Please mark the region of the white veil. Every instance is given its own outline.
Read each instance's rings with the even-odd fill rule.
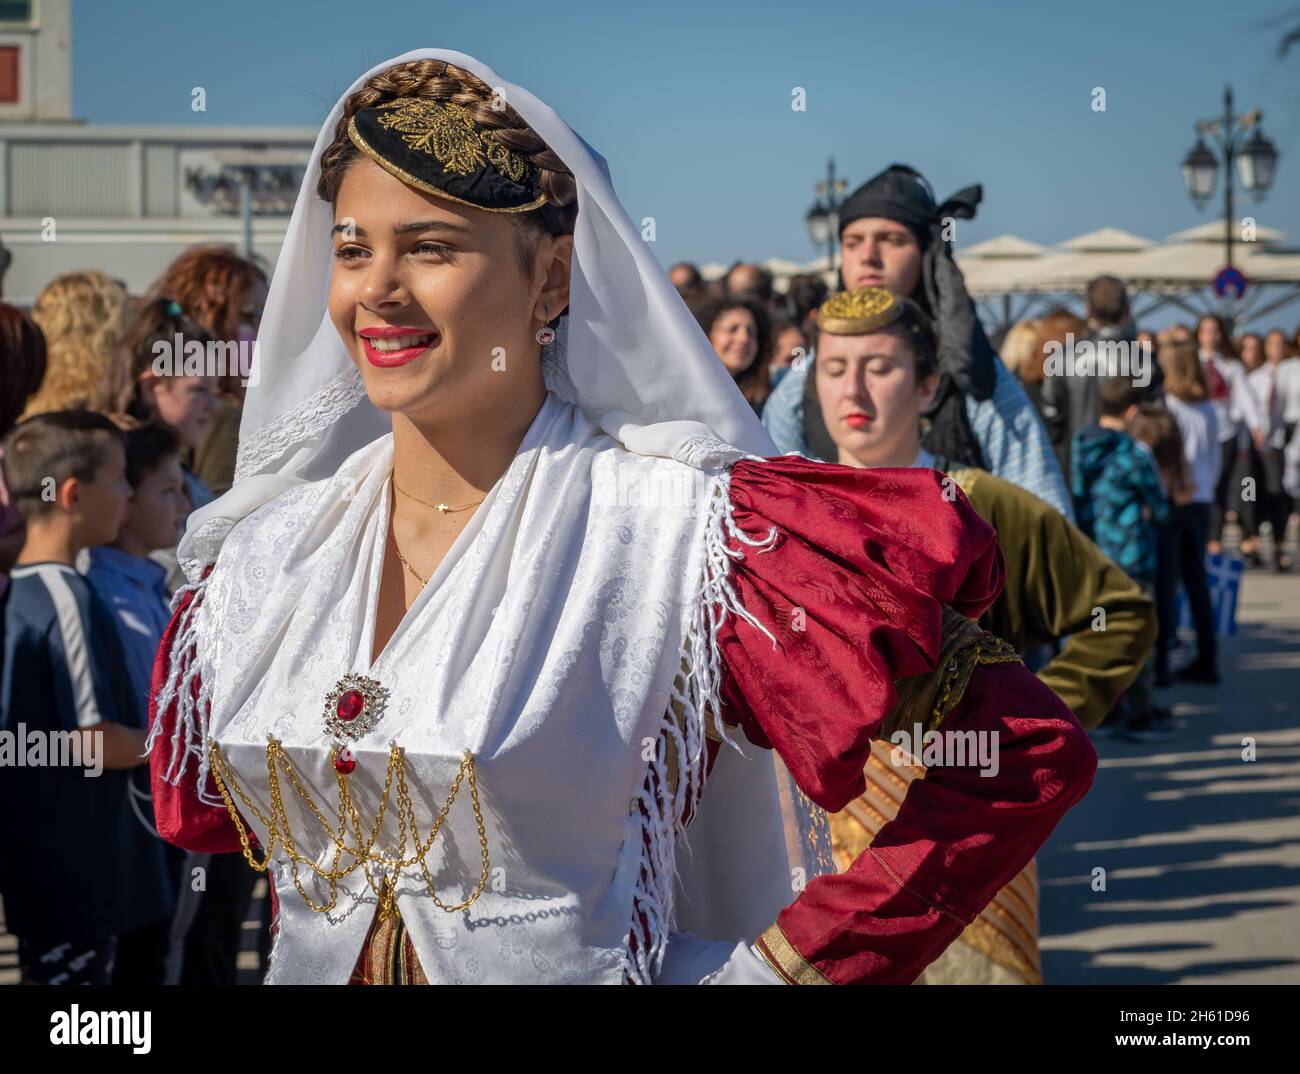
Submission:
[[[514,108],[564,162],[576,179],[578,210],[573,253],[569,311],[543,357],[549,388],[577,405],[632,452],[671,457],[688,440],[713,437],[747,454],[769,456],[779,453],[616,196],[605,160],[547,105],[469,55],[442,49],[419,49],[381,63],[358,78],[334,106],[318,134],[270,287],[242,416],[235,484],[227,494],[192,514],[178,554],[191,582],[213,560],[228,528],[285,488],[332,475],[349,455],[391,430],[391,419],[368,401],[361,379],[326,311],[331,265],[332,208],[316,194],[322,152],[331,144],[346,99],[372,76],[396,64],[425,59],[444,61],[473,72]]]
[[[326,308],[332,261],[333,209],[317,195],[320,156],[332,141],[346,98],[375,74],[396,64],[431,58],[471,71],[505,99],[556,153],[575,176],[578,203],[568,312],[542,356],[548,389],[579,408],[632,453],[671,457],[702,470],[713,470],[720,459],[779,453],[613,191],[606,162],[547,105],[468,55],[440,49],[420,49],[379,64],[356,80],[331,111],[318,135],[272,280],[241,422],[235,483],[228,493],[192,514],[178,556],[194,589],[234,525],[281,492],[335,475],[346,459],[391,431],[391,417],[374,406]],[[709,825],[702,814],[691,835],[707,852],[684,868],[698,886],[716,882],[709,865],[737,877],[748,875],[728,837],[740,826],[781,825],[785,846],[782,858],[807,879],[833,870],[826,816],[801,793],[774,752],[775,791],[761,762],[710,777],[735,783],[717,792],[732,808]],[[716,926],[707,899],[683,908],[683,924],[707,934]],[[747,898],[761,918],[769,901],[780,907],[789,877],[768,877],[775,890]],[[187,686],[172,685],[160,705],[175,691],[183,706],[193,708]],[[188,658],[179,642],[173,669],[185,673]],[[749,922],[754,935],[771,921],[770,917]]]

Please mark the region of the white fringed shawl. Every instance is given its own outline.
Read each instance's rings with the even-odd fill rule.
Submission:
[[[318,804],[337,800],[320,713],[325,693],[346,672],[369,673],[392,689],[380,724],[355,747],[358,787],[381,778],[390,738],[403,745],[430,822],[465,749],[475,753],[490,845],[504,874],[459,921],[434,908],[415,869],[399,888],[399,906],[430,980],[563,981],[654,981],[669,938],[677,928],[686,803],[697,804],[691,841],[716,860],[694,863],[682,895],[711,940],[753,938],[794,896],[792,877],[822,872],[807,838],[788,839],[807,820],[782,813],[781,768],[758,748],[724,750],[705,794],[706,737],[724,737],[717,627],[731,613],[766,631],[738,602],[727,576],[730,561],[770,548],[777,534],[743,535],[731,517],[728,465],[741,454],[703,436],[690,443],[699,467],[630,452],[551,393],[509,467],[444,560],[372,670],[368,668],[388,506],[391,436],[355,453],[333,478],[288,490],[232,529],[180,625],[158,711],[177,701],[178,717],[165,740],[161,722],[152,731],[150,749],[163,749],[167,780],[206,783],[208,735],[215,736],[243,784],[265,812],[269,806],[264,749],[268,733],[282,741]],[[372,915],[373,896],[355,873],[334,916],[308,913],[286,870],[275,872],[282,917],[271,981],[346,981]],[[429,860],[441,891],[468,892],[478,874],[477,840],[467,803],[459,801],[447,820],[451,851],[436,846]],[[725,769],[726,798],[711,791]],[[555,916],[529,919],[540,904]]]
[[[455,921],[435,909],[416,882],[399,889],[398,901],[429,977],[443,980],[651,980],[675,926],[712,940],[752,938],[793,898],[799,881],[834,867],[811,849],[825,846],[825,822],[770,753],[722,749],[701,801],[706,737],[720,727],[718,627],[726,613],[746,616],[727,580],[731,561],[765,548],[772,536],[739,534],[731,518],[727,467],[738,458],[775,454],[774,447],[619,201],[604,159],[545,103],[472,57],[443,49],[418,49],[365,71],[342,95],[320,128],[272,281],[244,407],[235,485],[192,517],[178,554],[195,598],[181,621],[157,711],[176,705],[178,720],[153,727],[150,743],[169,782],[206,789],[209,733],[260,798],[266,733],[282,738],[318,799],[336,794],[319,727],[324,694],[344,672],[369,669],[391,465],[391,420],[367,400],[360,376],[326,312],[333,210],[317,194],[320,155],[331,142],[347,96],[386,67],[414,60],[442,60],[472,71],[518,112],[574,174],[578,201],[569,308],[541,359],[550,394],[513,462],[448,554],[371,672],[394,689],[384,720],[356,749],[355,793],[363,799],[390,736],[400,738],[433,802],[466,747],[478,756],[500,872],[480,900]],[[291,877],[278,870],[282,925],[271,980],[345,980],[370,919],[356,884],[342,894],[338,913],[305,916]],[[458,800],[433,867],[441,885],[464,891],[478,838]],[[676,507],[629,505],[628,489],[657,483],[690,488]],[[688,854],[680,819],[685,802],[697,803]]]

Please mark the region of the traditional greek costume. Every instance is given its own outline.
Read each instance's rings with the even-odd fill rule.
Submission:
[[[972,623],[998,593],[1004,568],[992,530],[931,471],[865,471],[779,456],[615,195],[604,160],[541,101],[468,55],[421,49],[369,71],[416,59],[442,60],[473,72],[500,93],[573,172],[579,193],[569,310],[541,356],[548,393],[510,463],[374,661],[372,657],[393,467],[393,436],[326,313],[332,209],[316,195],[319,159],[343,111],[339,101],[318,137],[270,290],[242,423],[235,485],[192,518],[179,552],[190,583],[177,594],[153,676],[151,756],[156,816],[163,836],[194,850],[241,850],[270,876],[279,912],[268,982],[910,982],[1025,864],[1090,781],[1096,757],[1072,713]],[[1001,735],[1001,776],[932,771],[847,874],[835,875],[826,814],[860,795],[872,737],[917,713]],[[425,113],[394,124],[355,124],[379,164],[426,181],[380,129],[455,172],[445,138],[422,137],[420,125],[461,121]],[[528,204],[529,180],[486,139],[485,164],[463,145],[465,167],[497,168],[494,182],[428,182],[427,189],[492,207]],[[899,679],[927,685],[900,708]]]

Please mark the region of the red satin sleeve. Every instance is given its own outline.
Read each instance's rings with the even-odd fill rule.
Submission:
[[[740,604],[776,637],[779,650],[755,626],[731,615],[720,626],[719,646],[727,671],[722,689],[723,715],[757,745],[777,749],[803,792],[825,809],[836,812],[865,790],[863,772],[872,739],[896,701],[895,679],[932,671],[940,649],[943,604],[976,619],[1001,591],[1005,569],[996,535],[950,479],[931,469],[860,469],[786,456],[761,461],[741,460],[731,470],[730,494],[734,523],[746,536],[757,539],[777,527],[776,546],[761,552],[733,542],[744,557],[729,564],[729,578]]]
[[[806,980],[814,971],[827,983],[909,984],[960,935],[996,894],[1026,866],[1065,814],[1090,788],[1097,764],[1094,746],[1071,710],[1020,663],[977,667],[962,701],[943,723],[945,730],[976,731],[996,743],[997,773],[985,776],[976,765],[933,766],[911,784],[895,819],[883,827],[845,873],[814,878],[759,941],[769,959],[788,969],[792,978]]]
[[[934,670],[940,647],[943,604],[976,619],[1001,590],[1004,568],[995,537],[954,484],[932,470],[860,470],[789,458],[736,464],[730,492],[735,522],[752,538],[776,525],[780,539],[767,553],[734,544],[744,556],[730,565],[739,602],[775,634],[779,650],[750,622],[726,616],[720,639],[726,667],[723,714],[755,742],[776,748],[807,795],[833,812],[864,790],[862,773],[871,741],[896,702],[894,680]],[[910,983],[1031,859],[1069,807],[1088,791],[1097,764],[1089,737],[1065,704],[1018,662],[979,665],[941,729],[979,732],[996,749],[997,772],[986,776],[976,765],[930,766],[924,779],[914,781],[897,814],[845,873],[815,878],[755,942],[769,964],[790,983]]]
[[[163,778],[170,759],[170,739],[176,718],[176,701],[169,705],[166,711],[158,713],[156,701],[167,680],[169,663],[182,615],[196,597],[192,590],[184,596],[164,632],[154,663],[149,703],[149,724],[151,732],[157,720],[162,722],[161,738],[150,755],[151,785],[156,826],[163,839],[186,850],[204,853],[240,852],[241,846],[236,829],[225,806],[212,806],[200,801],[195,787],[196,767],[191,758],[179,783],[175,785]],[[198,694],[199,683],[197,677],[193,685],[194,697]],[[217,793],[209,775],[209,789],[213,796]]]

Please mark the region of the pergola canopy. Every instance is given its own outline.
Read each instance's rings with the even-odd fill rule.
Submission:
[[[1115,228],[1103,228],[1044,249],[1013,235],[1000,236],[955,253],[972,295],[978,301],[991,329],[1004,330],[1014,322],[1056,306],[1077,304],[1089,281],[1100,275],[1114,275],[1125,281],[1138,319],[1171,304],[1194,316],[1207,311],[1227,312],[1241,323],[1264,316],[1300,298],[1300,252],[1287,244],[1284,232],[1257,226],[1252,241],[1242,241],[1240,232],[1233,235],[1233,265],[1243,273],[1249,285],[1244,299],[1218,297],[1212,289],[1214,278],[1226,265],[1223,219],[1175,233],[1160,244]]]
[[[1255,226],[1252,241],[1243,241],[1240,229],[1234,235],[1232,264],[1244,274],[1249,286],[1243,299],[1221,298],[1213,292],[1213,280],[1226,263],[1223,219],[1181,230],[1159,243],[1114,227],[1104,227],[1047,247],[1012,234],[1004,234],[955,251],[955,255],[991,335],[998,336],[1017,321],[1061,306],[1079,309],[1089,280],[1101,275],[1114,275],[1125,281],[1137,319],[1170,305],[1193,317],[1209,311],[1225,313],[1241,324],[1266,316],[1300,298],[1300,250],[1289,244],[1283,231]],[[825,256],[800,264],[776,257],[760,263],[772,273],[777,291],[784,292],[792,276],[802,273],[821,275],[834,288],[837,274],[827,271]],[[722,277],[729,266],[714,262],[700,268],[705,280]]]

